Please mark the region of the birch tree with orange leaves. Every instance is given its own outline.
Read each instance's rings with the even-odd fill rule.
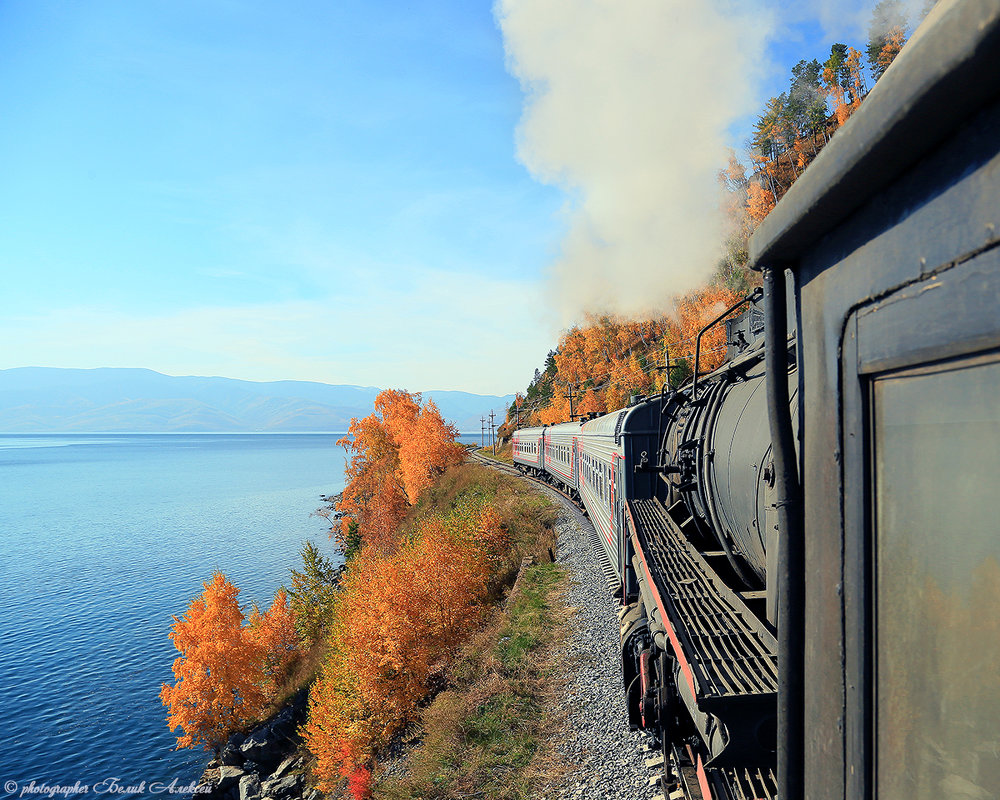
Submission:
[[[278,590],[270,607],[263,614],[255,605],[248,619],[249,625],[248,635],[260,650],[262,658],[261,667],[264,679],[270,688],[277,688],[287,679],[289,670],[300,650],[300,638],[296,628],[295,617],[289,604],[286,591],[282,588]]]
[[[160,698],[169,711],[167,722],[172,731],[183,730],[177,741],[178,748],[200,746],[218,751],[232,733],[259,719],[267,704],[274,698],[278,679],[297,652],[298,645],[293,618],[281,591],[272,606],[264,615],[255,609],[249,625],[238,603],[239,589],[227,580],[221,572],[215,572],[211,581],[203,584],[204,593],[190,602],[186,615],[176,618],[169,636],[180,653],[173,665],[175,685],[162,684]]]
[[[385,390],[375,399],[375,413],[360,420],[352,419],[348,434],[336,442],[348,450],[349,458],[345,471],[348,482],[336,509],[341,515],[339,530],[335,532],[344,548],[352,522],[358,524],[362,542],[388,552],[395,546],[395,534],[408,509],[435,477],[450,466],[462,462],[463,450],[455,441],[458,431],[445,423],[432,400],[421,406],[421,395],[399,390]]]
[[[869,39],[866,49],[867,57],[873,78],[878,81],[898,54],[906,40],[906,33],[908,22],[905,9],[901,0],[880,0],[874,6],[869,31]]]
[[[432,675],[444,667],[467,635],[482,619],[486,599],[495,591],[501,576],[513,569],[511,541],[495,507],[481,500],[467,500],[447,516],[424,519],[411,537],[390,554],[367,547],[354,559],[341,584],[337,602],[336,626],[328,640],[329,652],[322,671],[311,692],[309,719],[304,729],[305,740],[316,761],[313,771],[322,791],[333,791],[343,778],[354,784],[354,797],[360,797],[367,780],[369,763],[377,749],[416,714],[419,702],[427,694]]]
[[[341,547],[345,548],[352,520],[360,527],[365,542],[377,547],[389,547],[393,536],[408,507],[408,503],[400,471],[398,447],[380,417],[373,414],[360,420],[352,419],[347,435],[336,442],[346,448],[350,456],[345,472],[347,483],[336,509],[342,515],[337,536]]]

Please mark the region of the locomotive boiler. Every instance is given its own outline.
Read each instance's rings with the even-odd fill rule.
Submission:
[[[621,602],[622,670],[631,725],[651,734],[663,797],[722,800],[745,798],[1000,798],[1000,529],[993,506],[1000,466],[1000,4],[994,0],[941,0],[856,112],[782,199],[751,238],[751,266],[763,273],[763,291],[745,299],[741,315],[727,322],[728,360],[716,371],[605,416],[514,433],[514,460],[521,469],[544,478],[584,505],[595,527],[611,590]]]
[[[722,787],[731,786],[748,798],[774,793],[778,686],[775,594],[773,590],[775,565],[774,467],[766,410],[762,297],[758,291],[745,300],[748,310],[726,324],[731,353],[723,368],[677,391],[639,400],[625,409],[589,420],[516,431],[513,437],[514,463],[579,500],[593,524],[611,590],[621,602],[622,666],[631,726],[652,733],[658,745],[666,795],[684,785],[689,796],[721,796]],[[795,369],[791,360],[785,378],[794,379]]]

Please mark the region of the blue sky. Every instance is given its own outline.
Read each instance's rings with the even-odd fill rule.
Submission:
[[[524,93],[505,67],[504,42],[488,1],[246,3],[230,0],[59,3],[42,0],[9,0],[0,5],[0,100],[5,111],[0,131],[0,259],[3,269],[0,368],[33,365],[74,367],[137,366],[175,374],[214,374],[254,380],[302,379],[338,383],[503,393],[523,388],[556,339],[560,322],[544,309],[546,276],[566,229],[572,190],[536,181],[515,155]],[[819,25],[804,18],[771,40],[761,97],[781,89],[798,54],[821,55],[830,46]],[[728,131],[737,147],[749,121],[733,120]]]

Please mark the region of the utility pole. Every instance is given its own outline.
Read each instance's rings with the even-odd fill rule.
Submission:
[[[665,376],[665,383],[668,389],[672,389],[671,370],[678,366],[676,363],[671,363],[669,348],[668,344],[664,341],[664,366],[662,370]]]
[[[519,402],[519,398],[517,395],[515,398],[515,430],[519,430],[519,413],[520,407]]]
[[[484,415],[481,419],[481,449],[485,448],[485,425],[486,419]]]
[[[566,384],[565,387],[567,391],[568,397],[570,404],[570,419],[575,420],[577,415],[574,412],[574,407],[573,403],[574,399],[574,392],[570,384]]]
[[[490,423],[491,443],[493,451],[493,455],[496,456],[496,442],[494,436],[494,419],[495,415],[492,409],[489,417]]]

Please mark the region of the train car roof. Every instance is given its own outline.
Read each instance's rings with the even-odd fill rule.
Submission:
[[[513,436],[528,435],[540,436],[544,428],[540,426],[535,426],[533,427],[516,429],[513,433]]]
[[[573,433],[579,430],[581,423],[578,421],[567,422],[559,423],[548,426],[548,430],[562,434],[563,433]]]
[[[793,267],[804,252],[944,140],[978,110],[1000,94],[1000,5],[994,0],[940,0],[854,114],[821,152],[756,230],[750,241],[750,267]]]
[[[585,422],[581,425],[581,430],[589,434],[613,436],[617,433],[624,433],[648,432],[650,428],[651,405],[659,401],[646,399],[634,405],[607,414]]]

